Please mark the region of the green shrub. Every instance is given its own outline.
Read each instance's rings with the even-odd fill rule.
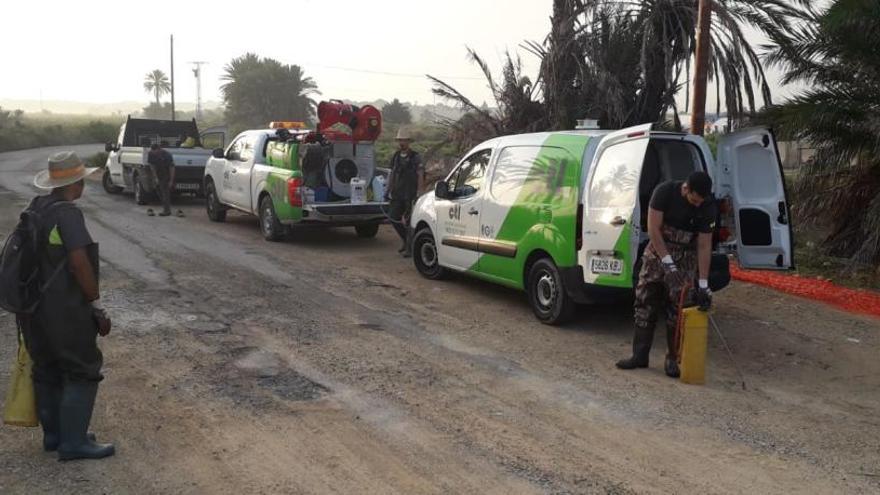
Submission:
[[[123,117],[105,117],[62,115],[49,114],[47,115],[18,113],[15,119],[7,119],[0,127],[0,152],[41,147],[113,142],[117,137],[119,126],[123,122]]]

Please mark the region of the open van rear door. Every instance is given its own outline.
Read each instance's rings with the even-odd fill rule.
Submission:
[[[584,189],[582,203],[584,208],[583,227],[583,247],[578,254],[579,264],[584,268],[584,283],[627,288],[632,287],[633,273],[639,236],[640,221],[638,203],[640,178],[650,137],[651,123],[614,132],[603,137],[595,153]]]
[[[764,128],[753,128],[725,135],[720,138],[718,145],[718,161],[715,172],[716,193],[720,199],[730,197],[736,234],[736,246],[739,263],[742,268],[783,270],[793,268],[793,250],[789,208],[782,169],[775,138],[771,130]]]

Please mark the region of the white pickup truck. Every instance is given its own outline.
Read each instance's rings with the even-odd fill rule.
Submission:
[[[353,226],[359,237],[374,237],[386,216],[387,204],[380,186],[383,179],[376,179],[383,173],[375,168],[374,142],[359,141],[313,142],[316,133],[306,130],[290,132],[283,129],[247,130],[237,136],[226,149],[215,149],[205,168],[204,183],[207,213],[210,221],[224,222],[229,208],[259,216],[262,235],[266,240],[275,241],[282,239],[294,225]],[[362,197],[354,198],[353,183],[363,184]]]
[[[202,185],[205,164],[211,155],[211,150],[202,147],[202,140],[208,138],[207,133],[200,136],[195,121],[176,121],[145,119],[134,119],[129,117],[120,129],[116,143],[107,143],[105,147],[108,156],[102,181],[105,191],[113,194],[129,191],[133,193],[138,205],[147,204],[155,194],[155,179],[147,162],[147,156],[150,146],[155,143],[160,144],[171,153],[175,167],[175,193],[203,194]],[[219,136],[219,142],[223,142],[223,136]],[[192,138],[188,144],[186,138]]]

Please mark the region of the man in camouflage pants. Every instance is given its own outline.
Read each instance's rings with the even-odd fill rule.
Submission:
[[[617,368],[628,370],[648,367],[650,351],[657,319],[662,312],[665,316],[667,329],[667,352],[664,370],[669,377],[678,377],[680,373],[677,358],[676,330],[678,321],[678,310],[682,291],[692,284],[699,272],[698,289],[695,294],[701,306],[708,307],[711,303],[711,292],[708,286],[708,276],[711,258],[712,240],[717,214],[717,210],[711,191],[712,185],[710,177],[703,172],[695,172],[685,181],[670,181],[660,184],[653,193],[648,212],[648,228],[650,239],[642,258],[643,262],[635,292],[633,353],[631,357],[617,362]]]

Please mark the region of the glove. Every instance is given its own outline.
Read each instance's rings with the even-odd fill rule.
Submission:
[[[666,274],[664,278],[667,286],[671,288],[676,287],[682,287],[684,284],[686,275],[683,272],[679,271],[672,258],[671,255],[666,255],[661,260],[664,270]]]
[[[92,314],[97,326],[99,335],[106,336],[110,333],[112,326],[111,321],[99,301],[96,300],[92,302]]]
[[[711,308],[712,302],[712,292],[708,285],[708,281],[701,279],[699,282],[699,286],[695,293],[695,301],[700,311],[707,311]]]

